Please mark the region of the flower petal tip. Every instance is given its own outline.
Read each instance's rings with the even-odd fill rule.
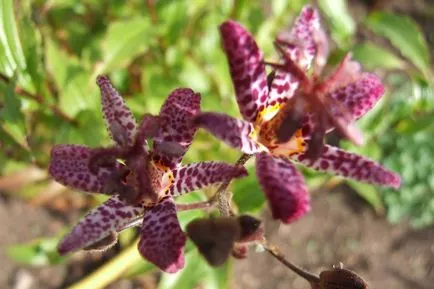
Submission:
[[[109,82],[109,79],[107,75],[98,75],[96,78],[96,84],[99,86],[103,85],[105,83]]]
[[[273,206],[273,203],[270,203],[273,219],[280,220],[283,222],[281,223],[289,224],[293,223],[298,220],[311,210],[309,198],[299,201],[288,206],[283,206],[279,205]]]
[[[161,268],[161,270],[167,273],[176,273],[182,269],[184,268],[185,262],[184,256],[185,255],[181,254],[176,262],[173,263],[164,268]]]
[[[402,183],[401,177],[397,174],[395,173],[391,173],[389,177],[390,180],[387,181],[387,185],[388,185],[396,190],[400,188]]]
[[[60,241],[57,247],[57,252],[61,255],[63,256],[68,254],[76,250],[77,250],[78,239],[77,241],[73,234],[68,234]]]

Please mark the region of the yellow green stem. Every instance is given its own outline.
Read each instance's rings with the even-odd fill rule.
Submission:
[[[113,259],[88,276],[78,282],[67,288],[68,289],[100,289],[105,287],[111,283],[119,278],[125,271],[138,262],[143,261],[143,259],[140,255],[137,249],[137,240],[134,243],[123,251]]]

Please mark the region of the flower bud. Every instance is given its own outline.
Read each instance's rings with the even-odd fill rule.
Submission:
[[[367,289],[368,287],[367,283],[363,279],[353,272],[349,270],[340,268],[336,268],[336,269],[324,271],[320,273],[320,288],[323,289]]]

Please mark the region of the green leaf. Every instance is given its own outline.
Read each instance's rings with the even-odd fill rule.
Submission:
[[[56,238],[48,238],[44,239],[40,239],[27,244],[14,245],[7,248],[7,255],[15,261],[23,264],[37,266],[42,266],[58,264],[66,259],[57,253],[57,244],[59,240]]]
[[[207,92],[210,88],[210,80],[205,71],[198,64],[192,57],[185,56],[183,66],[183,70],[179,72],[179,77],[180,81],[183,86],[189,87],[196,91],[203,93]]]
[[[374,186],[367,184],[357,182],[348,180],[347,182],[349,185],[351,187],[363,198],[374,208],[377,213],[382,213],[384,212],[384,208],[383,203],[381,197],[379,193],[375,188]]]
[[[10,0],[4,0],[0,2],[0,40],[4,49],[5,56],[8,62],[9,66],[12,71],[16,69],[25,70],[26,64],[24,55],[18,33],[14,10],[14,1]]]
[[[248,168],[249,173],[248,177],[237,180],[233,185],[233,200],[237,205],[240,212],[241,213],[258,211],[263,205],[265,201],[265,197],[261,189],[259,184],[255,173],[252,168]]]
[[[354,47],[352,51],[354,59],[362,63],[368,70],[372,70],[376,69],[381,68],[389,70],[400,69],[404,69],[406,64],[398,57],[391,52],[384,48],[376,45],[370,42],[364,42],[366,43],[359,44]]]
[[[79,112],[87,109],[95,111],[99,106],[99,98],[97,94],[96,85],[93,81],[91,85],[89,85],[90,76],[83,68],[80,62],[75,58],[70,56],[59,48],[53,41],[47,41],[46,46],[47,67],[53,77],[56,84],[59,90],[59,108],[67,114],[72,117],[76,116]]]
[[[25,119],[24,115],[21,110],[21,101],[19,97],[15,94],[15,79],[13,79],[9,85],[3,91],[4,95],[4,99],[5,107],[0,110],[0,114],[1,126],[5,132],[6,132],[23,148],[28,149],[28,146],[26,138],[26,126]]]
[[[368,27],[376,33],[390,40],[393,45],[400,50],[401,54],[408,59],[429,78],[430,72],[429,73],[430,65],[430,57],[427,44],[422,32],[418,25],[409,17],[385,12],[376,12],[369,15],[365,22]]]
[[[213,268],[208,266],[210,272],[206,275],[204,282],[205,288],[210,289],[222,289],[229,288],[231,271],[232,267],[231,264],[233,264],[229,261],[222,265],[223,266],[217,268]]]
[[[3,73],[10,77],[12,76],[14,71],[19,71],[18,81],[22,87],[33,91],[34,88],[31,82],[30,76],[28,75],[27,70],[26,58],[24,52],[22,43],[20,39],[19,31],[14,9],[14,1],[10,0],[0,1],[0,65]],[[28,41],[32,41],[32,39],[22,38],[22,40]],[[23,25],[25,24],[21,23],[19,24]]]
[[[146,52],[150,45],[154,41],[155,31],[148,18],[138,17],[133,19],[111,23],[105,36],[103,47],[103,62],[101,66],[99,66],[94,74],[95,75],[116,69],[124,67],[140,54]]]
[[[318,4],[320,8],[325,14],[331,28],[331,35],[333,39],[338,45],[339,47],[344,48],[348,47],[351,44],[352,38],[355,33],[356,29],[356,25],[354,21],[347,8],[347,1],[343,0],[336,0],[332,1],[326,0],[319,0]]]

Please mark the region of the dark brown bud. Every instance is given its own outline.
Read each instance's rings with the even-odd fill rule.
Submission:
[[[187,226],[187,234],[192,241],[197,246],[199,251],[211,266],[215,266],[216,267],[222,265],[227,259],[232,250],[234,242],[240,238],[240,227],[238,222],[233,218],[211,218],[209,219],[197,219],[191,222]]]
[[[242,215],[237,218],[237,219],[240,226],[240,232],[241,230],[240,237],[239,242],[246,242],[253,241],[258,239],[258,237],[261,238],[261,236],[257,236],[258,234],[256,234],[260,228],[261,222],[261,221],[251,216],[247,215]],[[258,233],[264,233],[262,231]]]
[[[320,273],[320,288],[323,289],[368,289],[368,285],[363,279],[353,272],[349,270],[340,268],[336,268],[336,269],[324,271]]]

